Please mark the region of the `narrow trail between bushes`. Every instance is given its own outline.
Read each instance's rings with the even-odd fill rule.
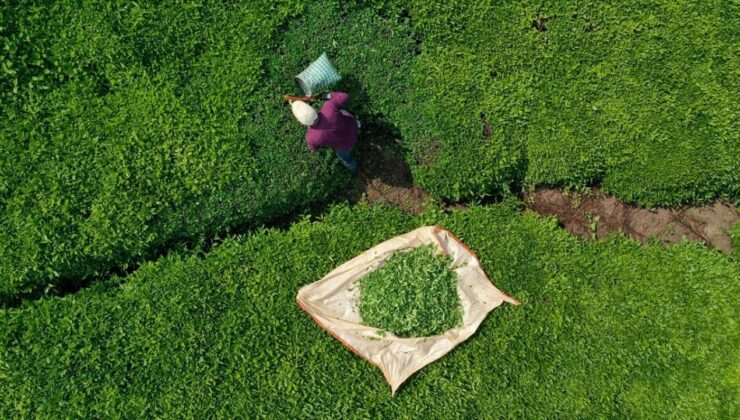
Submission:
[[[532,192],[525,194],[524,200],[528,210],[547,216],[554,216],[563,227],[571,234],[586,238],[601,238],[616,232],[623,232],[626,236],[644,243],[654,238],[664,244],[671,244],[686,240],[703,242],[706,246],[728,253],[733,249],[729,231],[740,218],[737,209],[734,205],[717,201],[710,206],[698,207],[687,206],[675,209],[661,208],[651,210],[623,203],[619,199],[606,195],[597,189],[585,193],[570,193],[551,188],[539,188]]]
[[[411,172],[402,152],[400,142],[387,135],[374,136],[365,134],[363,139],[358,142],[356,151],[359,164],[358,173],[353,176],[343,198],[354,204],[362,202],[367,203],[381,203],[394,206],[404,211],[414,214],[420,214],[430,199],[430,195],[422,188],[414,184]],[[373,127],[368,127],[371,134],[377,129]]]
[[[618,232],[643,243],[654,239],[665,245],[677,243],[683,240],[701,242],[709,247],[727,253],[732,252],[732,241],[729,231],[740,218],[737,208],[732,204],[716,201],[710,206],[685,206],[677,209],[661,208],[651,210],[624,203],[615,197],[606,195],[596,188],[586,192],[569,192],[554,188],[542,187],[522,195],[527,210],[547,217],[554,216],[561,226],[572,235],[588,239],[599,239]],[[352,179],[344,198],[353,203],[381,203],[395,206],[404,211],[414,214],[422,213],[431,196],[422,188],[414,184],[412,175],[400,149],[400,142],[385,137],[378,140],[366,140],[359,142],[357,153],[361,169]],[[467,207],[458,202],[447,207],[459,210]]]

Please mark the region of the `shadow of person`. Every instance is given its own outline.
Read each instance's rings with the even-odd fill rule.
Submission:
[[[361,121],[362,125],[355,152],[360,164],[359,178],[366,183],[372,180],[379,180],[389,186],[410,188],[414,186],[410,168],[405,158],[405,152],[402,146],[402,137],[399,129],[381,113],[373,112],[372,98],[368,95],[360,80],[351,75],[342,79],[334,89],[346,92],[350,95],[350,102],[347,108]]]

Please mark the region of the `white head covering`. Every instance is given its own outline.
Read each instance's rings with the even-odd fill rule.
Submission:
[[[296,101],[291,104],[292,111],[297,120],[303,125],[310,126],[314,124],[318,118],[318,115],[314,108],[305,102],[300,101]]]

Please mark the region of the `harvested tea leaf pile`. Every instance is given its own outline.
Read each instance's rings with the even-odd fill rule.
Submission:
[[[457,291],[457,275],[451,268],[451,257],[435,254],[434,246],[428,245],[392,255],[382,267],[361,279],[360,284],[359,312],[365,324],[391,332],[402,337],[419,337],[437,335],[462,324],[462,309]]]

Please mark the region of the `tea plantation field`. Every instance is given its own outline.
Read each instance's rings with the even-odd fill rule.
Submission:
[[[266,0],[236,1],[6,0],[0,10],[0,417],[371,417],[565,417],[737,418],[740,273],[740,223],[733,228],[734,254],[724,255],[697,244],[645,245],[618,237],[586,243],[569,236],[554,221],[522,212],[521,193],[540,185],[579,189],[595,186],[625,201],[645,207],[699,205],[718,199],[740,205],[738,3],[717,1],[453,0]],[[524,304],[497,308],[468,342],[410,379],[393,399],[380,372],[345,349],[295,306],[296,291],[377,242],[426,224],[442,224],[475,250],[494,283]],[[434,199],[423,214],[413,216],[391,208],[333,203],[351,179],[330,150],[310,152],[282,94],[299,94],[292,78],[325,51],[344,78],[334,89],[350,93],[350,109],[372,133],[384,133],[398,141],[415,183]],[[326,205],[319,220],[294,215]],[[443,211],[448,203],[465,203],[467,211]]]

